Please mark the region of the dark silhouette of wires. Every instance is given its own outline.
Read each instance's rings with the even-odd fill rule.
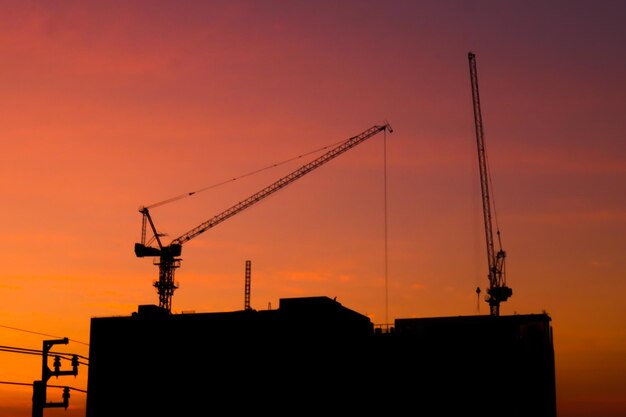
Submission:
[[[1,328],[5,328],[18,331],[34,334],[56,338],[61,339],[62,337],[54,335],[43,333],[25,329],[14,327],[4,325],[0,325]],[[89,346],[89,344],[88,343],[72,339],[67,339],[70,341],[84,345]]]

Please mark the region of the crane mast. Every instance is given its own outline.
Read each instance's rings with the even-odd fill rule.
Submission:
[[[159,306],[171,313],[171,300],[174,292],[178,287],[174,280],[174,271],[180,267],[180,256],[182,252],[182,244],[194,238],[258,202],[333,159],[382,131],[394,132],[388,122],[383,125],[376,125],[345,141],[319,157],[227,209],[171,241],[169,245],[165,246],[160,239],[161,235],[157,230],[147,207],[142,207],[139,211],[142,215],[142,224],[141,243],[135,243],[134,250],[137,257],[151,256],[160,258],[155,264],[159,267],[159,279],[153,284],[159,294]],[[146,235],[147,223],[150,227],[153,235],[150,241],[146,242]],[[158,247],[150,246],[153,239]]]
[[[489,286],[487,293],[486,300],[490,307],[490,315],[495,316],[499,316],[500,303],[506,301],[512,294],[512,289],[506,286],[505,263],[506,252],[501,248],[500,233],[498,229],[497,232],[499,247],[497,253],[494,248],[493,229],[492,224],[491,205],[489,189],[489,177],[484,139],[482,118],[478,85],[476,58],[474,53],[469,52],[468,55],[471,83],[475,129],[477,144],[480,179],[481,187],[488,265],[488,274]]]

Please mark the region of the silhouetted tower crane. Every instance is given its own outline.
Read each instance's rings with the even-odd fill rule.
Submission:
[[[512,289],[506,286],[505,263],[506,252],[502,249],[499,229],[497,227],[497,233],[499,250],[496,252],[494,248],[493,229],[492,224],[491,207],[492,203],[490,199],[489,186],[489,176],[484,139],[482,118],[480,104],[476,63],[476,58],[474,53],[470,52],[468,54],[473,104],[473,108],[478,154],[484,221],[486,237],[488,264],[488,273],[489,287],[487,290],[486,300],[490,307],[490,315],[495,316],[499,316],[500,303],[506,301],[512,294]]]
[[[184,243],[192,239],[265,198],[359,144],[379,133],[385,131],[393,132],[388,122],[382,125],[376,125],[353,137],[343,142],[326,153],[266,187],[180,236],[172,240],[169,245],[164,245],[161,239],[162,234],[158,232],[151,217],[148,207],[142,207],[139,211],[142,215],[142,226],[141,243],[135,243],[134,250],[137,257],[159,257],[159,261],[154,263],[159,266],[159,279],[153,283],[159,295],[159,306],[171,313],[171,301],[174,291],[179,287],[175,284],[174,277],[175,270],[180,266],[182,247]],[[146,233],[148,223],[153,235],[149,242],[146,241]],[[151,241],[156,241],[157,247],[149,246]]]

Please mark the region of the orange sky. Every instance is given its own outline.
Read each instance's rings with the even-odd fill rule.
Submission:
[[[395,132],[379,134],[252,207],[185,244],[172,311],[232,311],[244,308],[244,261],[252,260],[252,308],[278,308],[279,298],[326,295],[382,324],[398,318],[488,314],[488,304],[476,300],[475,286],[487,289],[486,260],[467,53],[476,52],[484,126],[496,207],[513,295],[501,308],[502,315],[547,312],[553,319],[559,417],[626,416],[626,310],[624,306],[626,260],[626,77],[626,5],[620,2],[564,1],[545,2],[447,1],[199,1],[21,2],[0,0],[0,115],[2,215],[0,237],[3,266],[0,276],[0,345],[41,350],[43,340],[68,337],[71,343],[56,350],[88,356],[90,318],[132,314],[140,304],[159,304],[152,283],[159,275],[150,258],[135,258],[132,245],[140,240],[141,206],[200,189],[346,139],[388,119]],[[170,241],[309,161],[301,159],[152,210],[153,219]],[[0,351],[0,381],[28,383],[40,378],[41,357]],[[30,417],[32,387],[0,384],[0,417]],[[69,409],[46,409],[46,416],[84,416],[86,395],[73,391]],[[62,377],[49,383],[87,389],[87,367],[81,367],[78,378]],[[48,400],[60,400],[62,391],[50,389]]]

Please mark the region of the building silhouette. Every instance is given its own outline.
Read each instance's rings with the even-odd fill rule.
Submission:
[[[142,305],[131,316],[91,318],[87,406],[86,417],[237,415],[248,413],[295,415],[316,413],[353,415],[358,414],[449,416],[466,415],[556,417],[556,395],[551,318],[546,314],[499,316],[473,316],[397,319],[389,330],[376,328],[368,317],[354,311],[327,297],[281,298],[279,308],[274,310],[247,309],[232,312],[172,314],[155,305]]]

